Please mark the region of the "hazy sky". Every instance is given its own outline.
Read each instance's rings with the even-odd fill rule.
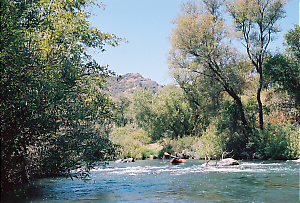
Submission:
[[[149,78],[163,85],[169,84],[172,80],[168,73],[168,62],[167,64],[168,53],[171,48],[170,43],[168,39],[174,26],[171,22],[174,20],[179,11],[180,5],[186,1],[180,0],[102,0],[101,2],[105,4],[105,10],[98,8],[92,10],[93,15],[90,20],[93,26],[98,28],[103,32],[115,34],[119,37],[126,38],[130,43],[121,43],[121,45],[115,48],[107,46],[105,52],[92,51],[91,53],[98,63],[102,65],[108,64],[110,69],[121,75],[127,73],[141,73],[145,78]],[[300,4],[299,0],[290,0],[285,8],[287,17],[279,22],[282,29],[281,35],[290,29],[294,27],[294,24],[299,24],[300,19],[299,14]],[[283,37],[278,34],[278,40],[272,44],[273,48],[281,46]]]

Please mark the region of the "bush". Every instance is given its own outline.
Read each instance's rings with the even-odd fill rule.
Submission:
[[[153,150],[146,147],[142,147],[136,151],[137,154],[133,156],[137,159],[142,159],[142,160],[152,157],[150,156],[156,157],[158,156],[158,152],[156,152]]]
[[[207,158],[211,159],[212,158],[216,158],[221,157],[224,147],[224,142],[222,137],[221,134],[219,134],[215,127],[216,126],[211,125],[203,134],[200,139],[200,146],[201,144],[200,151],[200,157],[203,158]]]
[[[140,149],[145,145],[149,144],[151,140],[145,131],[133,125],[127,125],[124,127],[115,128],[110,137],[113,143],[119,145],[121,149],[117,158],[127,158],[131,157],[136,158],[135,156],[138,154]]]
[[[300,127],[295,125],[290,124],[284,125],[279,125],[269,124],[265,126],[264,131],[259,131],[255,138],[253,142],[254,149],[258,152],[266,159],[280,159],[284,160],[289,159],[295,159],[300,158],[300,146],[299,142],[300,136]]]
[[[201,154],[202,146],[200,142],[200,138],[195,136],[184,136],[181,138],[175,139],[165,138],[162,142],[163,149],[159,152],[159,157],[163,157],[163,153],[166,152],[173,154],[176,152],[178,153],[185,158],[195,159],[204,158],[204,156],[201,157]]]

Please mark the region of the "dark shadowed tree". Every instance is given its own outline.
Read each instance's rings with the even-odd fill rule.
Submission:
[[[106,138],[108,129],[110,106],[110,100],[100,91],[105,84],[105,78],[110,75],[110,71],[100,66],[92,60],[85,50],[89,47],[103,49],[106,44],[117,46],[120,39],[112,35],[91,27],[87,20],[89,15],[88,8],[96,3],[92,0],[70,1],[9,0],[5,0],[1,2],[0,84],[1,154],[1,192],[8,189],[13,184],[26,183],[36,176],[55,174],[77,163],[90,163],[94,161],[103,159],[111,153],[112,146]]]

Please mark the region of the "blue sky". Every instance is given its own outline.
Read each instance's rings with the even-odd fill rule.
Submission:
[[[171,48],[168,38],[170,35],[174,26],[171,22],[174,20],[179,11],[181,4],[186,1],[180,0],[102,0],[101,2],[105,4],[105,10],[98,8],[92,10],[93,15],[90,20],[93,26],[98,28],[103,32],[111,33],[128,40],[128,43],[122,43],[117,48],[106,46],[106,52],[90,51],[94,58],[99,64],[104,65],[108,64],[110,69],[121,75],[127,73],[141,73],[145,78],[149,78],[163,85],[167,85],[173,80],[168,74],[168,62],[167,64],[168,53]],[[290,29],[294,27],[294,24],[299,24],[300,19],[299,14],[300,4],[299,0],[290,0],[285,8],[287,17],[279,22],[282,29],[281,35]],[[272,47],[280,47],[282,42],[282,36],[278,35],[278,40],[272,44]]]

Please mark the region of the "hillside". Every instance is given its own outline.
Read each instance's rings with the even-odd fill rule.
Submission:
[[[109,81],[109,87],[108,85],[109,94],[113,97],[117,97],[122,94],[129,95],[131,95],[136,89],[140,88],[144,88],[151,91],[155,93],[161,89],[163,88],[163,86],[158,84],[158,83],[148,78],[144,78],[141,74],[137,73],[128,73],[120,77],[111,78]]]

